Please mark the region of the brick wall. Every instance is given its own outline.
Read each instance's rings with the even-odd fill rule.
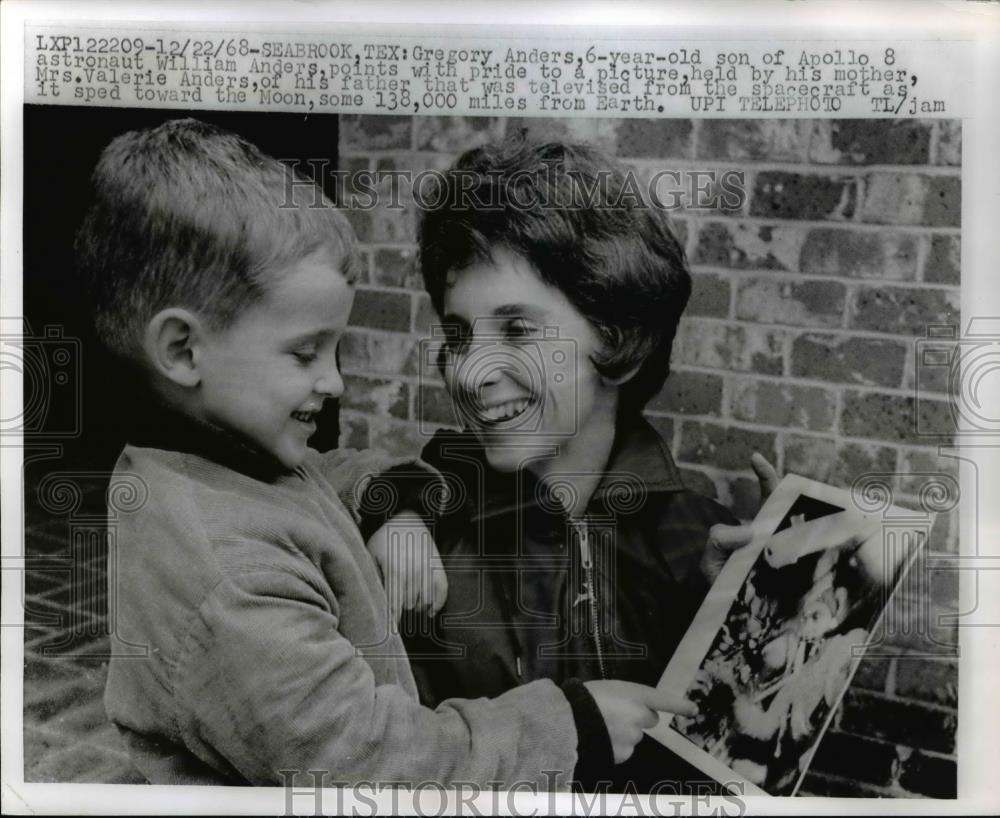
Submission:
[[[341,119],[340,156],[343,170],[444,169],[461,151],[524,127],[535,137],[589,142],[620,158],[644,176],[663,168],[743,170],[748,196],[741,212],[680,210],[674,219],[691,261],[695,289],[675,346],[673,375],[646,413],[668,441],[691,487],[722,501],[742,517],[753,516],[760,502],[748,455],[756,449],[784,470],[844,486],[866,471],[893,475],[894,501],[914,502],[923,484],[913,473],[956,473],[952,461],[937,456],[937,440],[917,435],[915,420],[946,430],[949,417],[943,380],[916,368],[916,342],[931,324],[958,324],[961,123],[947,121],[661,120],[575,120],[353,116]],[[938,624],[938,614],[956,610],[957,572],[947,558],[957,551],[957,524],[954,513],[938,516],[929,559],[891,606],[896,627],[863,665],[816,757],[807,788],[818,795],[954,795],[957,655],[955,627]],[[372,446],[402,453],[419,451],[428,424],[452,422],[441,384],[419,384],[419,341],[435,320],[414,265],[416,209],[382,207],[349,213],[364,248],[366,267],[341,359],[348,384],[341,417],[343,445]],[[921,399],[913,397],[920,377]]]

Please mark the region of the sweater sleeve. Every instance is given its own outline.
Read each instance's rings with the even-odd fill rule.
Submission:
[[[577,753],[578,757],[574,779],[579,788],[585,791],[593,790],[599,781],[607,778],[615,763],[612,744],[605,722],[596,701],[580,679],[573,678],[564,682],[561,687],[572,708],[578,736]]]
[[[360,651],[338,632],[338,619],[307,580],[284,571],[263,570],[224,579],[204,602],[186,640],[173,676],[178,727],[189,749],[213,767],[233,770],[254,784],[281,784],[289,770],[321,770],[329,772],[328,784],[370,781],[437,782],[444,785],[530,782],[541,789],[567,789],[577,758],[573,711],[566,697],[550,680],[540,680],[493,699],[446,700],[435,710],[423,707],[399,684],[378,684],[373,669],[379,661],[405,667],[405,656],[374,655],[378,649]]]

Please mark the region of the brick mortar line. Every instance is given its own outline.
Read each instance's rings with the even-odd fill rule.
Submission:
[[[922,234],[930,232],[952,235],[961,235],[962,226],[897,224],[886,224],[845,220],[815,220],[770,218],[752,215],[736,217],[720,213],[710,214],[706,211],[695,209],[680,209],[691,221],[715,221],[738,224],[745,223],[762,227],[801,226],[805,228],[830,228],[863,232],[897,232]]]
[[[934,797],[906,789],[897,783],[889,785],[872,783],[854,778],[847,778],[839,774],[817,769],[811,764],[806,775],[817,778],[824,782],[840,785],[842,789],[852,791],[855,796],[829,796],[819,795],[814,797],[826,798],[855,797],[871,797],[899,799],[909,793],[913,797],[924,799],[930,799]],[[812,792],[810,788],[804,783],[802,789]]]
[[[721,171],[746,169],[755,173],[766,172],[777,172],[803,176],[836,177],[853,177],[874,173],[897,175],[922,175],[932,177],[948,177],[961,178],[961,167],[952,165],[915,164],[897,165],[882,163],[866,165],[848,165],[832,163],[813,163],[806,161],[780,161],[748,158],[744,159],[702,158],[680,160],[669,157],[662,159],[646,157],[633,157],[618,155],[616,159],[626,164],[638,164],[641,168],[669,163],[665,170],[700,170]]]
[[[692,272],[717,274],[726,273],[747,277],[751,276],[756,277],[764,276],[797,281],[824,281],[857,287],[864,286],[870,281],[870,286],[879,288],[910,289],[925,291],[946,291],[960,295],[961,285],[927,282],[915,279],[886,279],[835,275],[754,267],[736,268],[706,264],[694,263],[690,265]]]
[[[929,135],[928,150],[928,159],[935,164],[940,164],[939,144],[940,142],[940,125],[938,121],[934,121],[931,126]]]
[[[851,287],[843,281],[844,295],[839,317],[840,321],[840,327],[846,330],[850,329],[852,319],[854,311],[854,303],[857,298],[857,290]],[[732,285],[733,289],[738,290],[742,290],[743,286],[735,280]],[[795,281],[805,281],[809,278],[804,279],[796,277],[788,277]],[[781,281],[782,276],[770,279],[774,281]]]
[[[957,754],[950,754],[928,748],[918,743],[881,739],[874,736],[838,728],[836,732],[840,735],[877,742],[888,747],[904,747],[941,761],[949,761],[957,765]],[[907,792],[916,792],[912,790],[906,790],[901,784],[897,784],[900,790]],[[880,786],[871,784],[867,786]]]
[[[882,745],[893,749],[899,745],[935,755],[943,760],[950,760],[954,761],[955,757],[939,751],[929,750],[924,750],[924,748],[903,742],[899,742],[885,739],[874,736],[851,732],[838,727],[836,728],[832,727],[826,732],[835,734],[851,736]]]
[[[941,714],[956,715],[958,711],[957,706],[944,705],[917,698],[903,696],[893,693],[889,693],[885,691],[873,690],[869,688],[859,688],[854,695],[862,697],[867,697],[876,700],[883,700],[894,702],[916,704],[924,708]]]
[[[747,319],[731,318],[704,315],[688,315],[681,318],[681,323],[689,321],[703,321],[721,324],[732,324],[740,326],[782,330],[789,334],[824,334],[876,340],[894,340],[908,347],[913,346],[913,342],[929,337],[908,335],[902,336],[898,333],[880,332],[876,330],[835,327],[814,327],[758,322]],[[930,339],[947,341],[950,339]]]
[[[919,175],[961,178],[961,166],[931,163],[894,164],[890,163],[855,164],[832,163],[804,160],[790,160],[780,161],[753,158],[699,157],[688,158],[677,156],[651,157],[617,153],[612,157],[620,163],[642,169],[682,170],[739,171],[745,168],[757,172],[777,172],[813,176],[856,176],[868,173],[881,173],[897,175]],[[415,128],[410,147],[371,149],[360,147],[340,148],[337,158],[374,160],[390,158],[397,159],[408,158],[428,161],[445,158],[453,161],[464,150],[446,151],[417,147]]]
[[[930,256],[934,236],[921,236],[916,243],[917,252],[915,261],[916,269],[915,275],[918,282],[933,283],[927,282],[925,276],[927,263]],[[961,282],[961,272],[959,269],[959,286]]]
[[[691,130],[689,135],[688,146],[693,161],[698,153],[698,148],[701,144],[703,137],[703,132],[704,128],[703,124],[704,120],[700,117],[696,117],[688,120],[691,124]],[[669,157],[665,157],[663,161],[673,161]]]
[[[720,418],[706,415],[682,415],[675,413],[666,413],[650,412],[657,417],[663,417],[682,422],[691,422],[719,426],[727,426],[748,431],[755,431],[769,433],[789,432],[788,427],[779,427],[767,426],[749,421],[734,421],[730,423],[720,423]],[[827,431],[803,430],[794,432],[806,436],[811,436],[827,438],[852,443],[884,446],[894,448],[908,448],[917,449],[928,448],[936,450],[940,445],[955,445],[938,443],[929,444],[906,444],[874,438],[864,438]]]
[[[899,397],[916,397],[915,390],[902,387],[875,386],[834,382],[793,375],[773,375],[765,373],[746,372],[712,368],[686,364],[678,364],[671,367],[671,372],[685,372],[707,374],[732,380],[755,380],[792,386],[819,388],[826,392],[836,392],[841,394],[849,389],[867,394],[884,394]],[[919,396],[937,400],[950,398],[949,393],[932,392],[928,390],[922,390]],[[657,410],[649,410],[657,413]],[[727,373],[722,375],[717,373]]]
[[[787,219],[748,215],[734,211],[721,212],[707,209],[691,208],[678,208],[669,210],[671,217],[691,222],[695,225],[700,222],[714,222],[726,224],[744,224],[762,227],[800,227],[804,229],[829,229],[859,232],[894,232],[923,235],[930,234],[939,234],[945,236],[961,236],[962,226],[879,223],[848,220],[823,220]],[[382,241],[358,242],[361,247],[373,247],[384,245],[392,247],[405,246],[416,246],[415,237],[411,243]],[[418,210],[410,204],[390,211],[402,213],[411,210]],[[379,208],[375,207],[360,212],[389,211],[387,207]],[[346,210],[353,210],[353,208],[340,208]]]

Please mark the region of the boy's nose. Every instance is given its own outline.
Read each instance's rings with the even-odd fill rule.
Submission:
[[[344,391],[344,385],[343,380],[338,368],[333,365],[326,373],[317,380],[314,388],[317,393],[329,398],[336,399],[340,397]]]

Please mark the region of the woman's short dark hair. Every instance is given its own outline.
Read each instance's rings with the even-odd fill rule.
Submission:
[[[492,252],[500,246],[529,261],[544,281],[560,289],[577,309],[597,328],[606,350],[593,364],[608,377],[621,377],[638,367],[637,373],[621,387],[622,407],[639,410],[660,390],[668,374],[671,349],[678,323],[690,295],[691,281],[683,247],[672,230],[665,210],[650,204],[635,175],[589,146],[555,143],[538,144],[516,137],[465,152],[439,180],[437,188],[427,197],[419,233],[419,259],[425,287],[437,312],[441,315],[448,274],[479,262],[493,262]]]

